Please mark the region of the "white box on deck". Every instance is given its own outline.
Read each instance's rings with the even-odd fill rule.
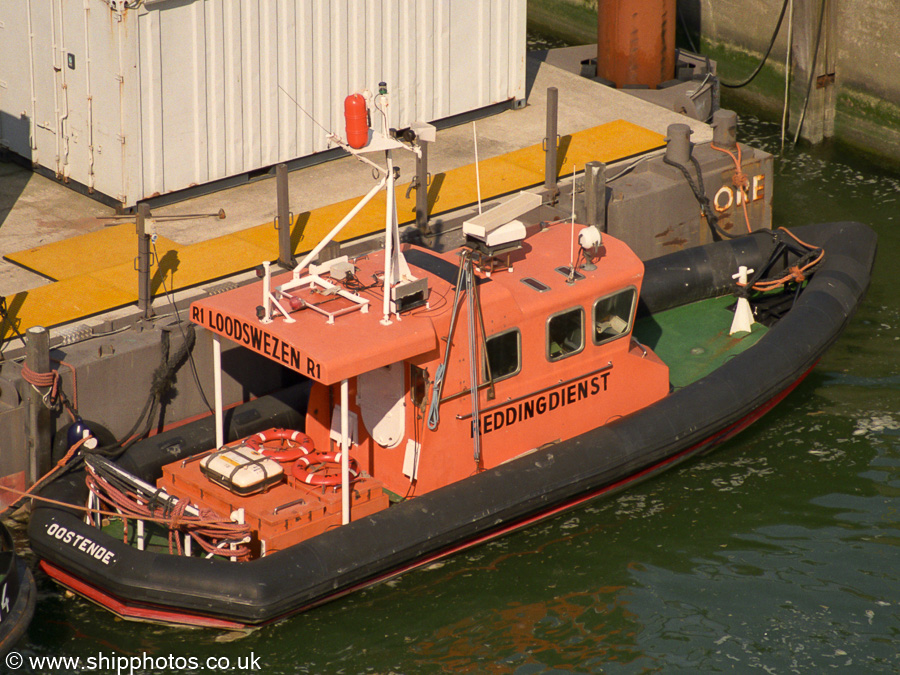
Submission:
[[[527,192],[522,192],[511,199],[463,222],[463,233],[476,238],[490,246],[496,246],[525,238],[525,225],[516,219],[541,205],[542,199],[540,195]]]

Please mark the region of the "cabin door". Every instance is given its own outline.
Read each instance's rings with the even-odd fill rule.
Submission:
[[[386,448],[393,448],[400,444],[405,435],[405,406],[406,388],[404,362],[399,362],[359,375],[357,379],[357,401],[364,425],[375,443]]]

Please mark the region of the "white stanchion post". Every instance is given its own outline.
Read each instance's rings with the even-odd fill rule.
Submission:
[[[136,537],[138,550],[143,551],[145,550],[145,521],[141,520],[137,520],[137,533]]]
[[[350,448],[349,435],[349,381],[345,378],[341,383],[341,474],[342,496],[342,524],[349,524],[350,518],[349,450]]]
[[[222,353],[220,336],[217,334],[213,334],[213,358],[215,409],[216,441],[216,447],[221,448],[224,444],[224,424],[222,387],[221,358]]]

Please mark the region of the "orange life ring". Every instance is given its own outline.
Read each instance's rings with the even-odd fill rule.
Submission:
[[[342,456],[340,452],[335,453],[318,453],[302,456],[294,464],[292,468],[292,475],[298,480],[309,485],[318,486],[341,486],[341,473],[318,473],[319,468],[329,465],[340,467]],[[350,456],[349,465],[350,482],[355,481],[359,478],[358,462]]]
[[[256,434],[246,439],[245,443],[256,451],[279,462],[284,463],[292,462],[308,455],[315,454],[316,450],[312,439],[304,433],[296,430],[274,428]]]

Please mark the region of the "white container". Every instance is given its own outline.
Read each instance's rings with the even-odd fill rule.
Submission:
[[[284,477],[284,469],[277,461],[266,457],[245,444],[234,446],[226,446],[203,458],[200,462],[201,472],[211,481],[238,495],[249,495],[265,490],[281,481]]]
[[[390,125],[399,129],[417,121],[432,121],[525,96],[525,0],[149,0],[127,3],[123,0],[11,0],[0,3],[0,144],[65,180],[73,181],[124,204],[245,173],[328,149],[323,128],[343,134],[343,101],[346,95],[386,83],[391,94]]]

